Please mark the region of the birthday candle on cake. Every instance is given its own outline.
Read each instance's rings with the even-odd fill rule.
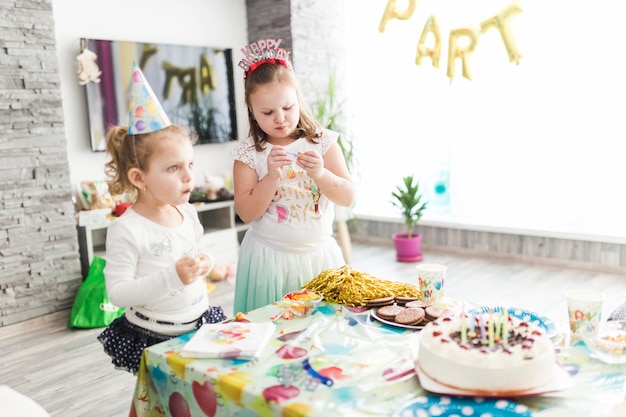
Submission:
[[[493,311],[494,310],[490,309],[490,313],[488,321],[488,341],[489,347],[493,347],[494,345],[494,324]]]
[[[503,320],[503,311],[501,310],[499,315],[498,320],[495,326],[495,334],[494,339],[497,343],[500,340],[501,336],[500,337],[501,333]]]
[[[464,345],[467,343],[467,334],[466,317],[464,313],[462,313],[461,316],[461,344]]]
[[[508,346],[508,310],[505,309],[504,313],[504,317],[502,331],[502,342],[504,346]]]
[[[483,314],[480,314],[479,317],[479,325],[481,333],[481,342],[486,342],[487,337],[486,333],[486,326],[484,320]]]

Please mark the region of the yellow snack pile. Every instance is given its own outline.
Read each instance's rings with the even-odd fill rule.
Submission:
[[[397,297],[418,297],[419,293],[419,289],[417,286],[401,282],[391,281],[380,279],[367,273],[354,270],[347,266],[340,267],[342,268],[324,270],[315,278],[306,283],[302,288],[321,293],[326,301],[351,306],[362,306],[366,304],[368,300],[392,296]]]

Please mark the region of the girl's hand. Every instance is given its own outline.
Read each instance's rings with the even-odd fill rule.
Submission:
[[[303,168],[307,173],[307,175],[317,182],[318,179],[323,175],[324,171],[324,160],[321,155],[314,151],[308,151],[303,153],[299,153],[297,160],[297,165]]]
[[[207,256],[202,254],[194,258],[186,256],[178,260],[175,264],[176,271],[181,281],[184,285],[188,285],[205,276],[212,269],[212,260]]]
[[[267,162],[268,170],[268,175],[276,179],[280,178],[282,174],[282,167],[289,165],[293,162],[292,156],[289,155],[282,146],[274,145],[272,149],[268,156]]]

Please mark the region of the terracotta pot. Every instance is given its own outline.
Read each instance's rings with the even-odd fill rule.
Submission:
[[[413,233],[409,239],[408,233],[396,233],[392,235],[396,251],[397,260],[401,262],[417,262],[423,260],[423,255],[420,250],[421,246],[421,235],[417,233]]]

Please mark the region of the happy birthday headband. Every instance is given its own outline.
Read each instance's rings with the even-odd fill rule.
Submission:
[[[257,68],[264,63],[279,64],[287,68],[292,69],[289,60],[290,51],[279,47],[279,46],[283,39],[264,39],[252,43],[241,49],[244,57],[239,63],[238,66],[244,70],[244,80]]]

